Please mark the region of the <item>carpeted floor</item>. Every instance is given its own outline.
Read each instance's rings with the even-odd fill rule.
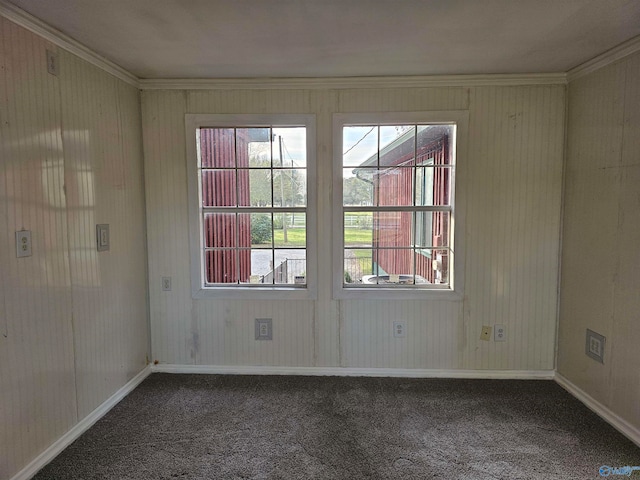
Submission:
[[[153,374],[108,414],[39,473],[35,479],[138,479],[580,479],[601,478],[598,472],[602,464],[615,467],[640,465],[640,450],[552,381],[463,380],[374,378],[186,375]]]

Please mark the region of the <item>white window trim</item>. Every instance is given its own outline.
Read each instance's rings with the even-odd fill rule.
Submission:
[[[317,215],[316,134],[316,117],[312,114],[185,114],[185,120],[188,191],[191,284],[192,298],[197,299],[205,298],[250,299],[317,299]],[[267,285],[263,287],[235,285],[223,286],[204,286],[204,277],[203,240],[199,196],[197,160],[196,129],[202,127],[237,127],[241,126],[260,127],[273,125],[282,126],[306,126],[307,158],[307,229],[306,233],[307,243],[306,250],[307,272],[306,277],[307,283],[305,288],[280,285],[276,286]]]
[[[467,160],[468,110],[453,111],[345,113],[333,115],[333,243],[332,276],[333,298],[337,300],[346,299],[424,299],[457,301],[463,299],[465,253],[464,252],[464,209],[466,194],[464,174],[464,165]],[[347,125],[369,124],[384,125],[413,124],[432,124],[456,123],[456,141],[454,148],[456,166],[452,177],[452,197],[451,236],[452,253],[454,257],[453,268],[450,272],[450,288],[435,287],[429,288],[415,286],[373,287],[344,287],[344,264],[343,165],[343,127]]]

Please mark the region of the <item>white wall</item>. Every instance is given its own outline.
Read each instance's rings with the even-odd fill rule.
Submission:
[[[640,305],[640,112],[640,53],[627,58],[569,83],[569,112],[562,259],[562,275],[558,351],[558,372],[636,428],[640,429],[640,326],[638,316]],[[587,327],[607,337],[603,365],[585,355],[585,334]]]
[[[388,368],[554,370],[557,299],[557,283],[564,130],[565,87],[561,85],[532,86],[407,88],[148,90],[142,94],[147,206],[152,347],[153,359],[167,364],[374,367]],[[466,205],[466,281],[464,301],[334,301],[331,297],[331,212],[332,114],[349,112],[449,110],[470,110],[468,157],[458,163],[458,192],[463,191]],[[317,301],[192,300],[190,290],[184,114],[189,113],[314,113],[317,117],[319,252],[319,296]],[[481,325],[507,324],[509,341],[503,343],[479,341]],[[255,342],[253,322],[256,317],[273,317],[274,342]],[[391,319],[407,320],[407,338],[392,338]],[[172,292],[161,291],[162,276],[173,277]]]
[[[143,175],[139,91],[1,17],[0,21],[0,366],[0,478],[9,479],[144,368],[148,351],[148,320]],[[16,259],[14,232],[23,228],[32,231],[33,257]],[[111,251],[98,253],[95,249],[95,223],[110,223]],[[45,49],[58,52],[60,71],[58,78],[47,73]]]

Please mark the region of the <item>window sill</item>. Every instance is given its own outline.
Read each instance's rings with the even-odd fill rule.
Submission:
[[[317,297],[316,291],[310,287],[304,288],[289,288],[285,287],[281,288],[263,287],[229,287],[219,288],[212,287],[208,288],[199,288],[192,291],[192,298],[197,299],[232,299],[255,300],[315,300]]]
[[[333,295],[334,300],[362,299],[371,300],[429,300],[452,301],[462,301],[463,297],[462,292],[445,289],[396,288],[366,288],[350,287],[348,288],[340,287],[334,290]]]

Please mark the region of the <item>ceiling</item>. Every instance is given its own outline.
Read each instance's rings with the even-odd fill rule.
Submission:
[[[564,72],[640,34],[640,1],[636,0],[10,0],[14,4],[141,78],[225,78],[378,76],[413,75],[541,73]]]

